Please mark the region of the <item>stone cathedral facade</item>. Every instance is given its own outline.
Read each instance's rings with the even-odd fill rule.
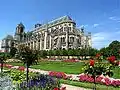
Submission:
[[[76,24],[69,16],[64,16],[59,18],[42,25],[43,24],[36,24],[33,30],[29,32],[25,32],[25,28],[23,24],[21,23],[17,25],[15,35],[13,36],[9,35],[5,38],[2,41],[2,49],[9,51],[12,46],[16,47],[21,44],[24,44],[30,47],[31,49],[36,50],[47,50],[64,49],[68,49],[85,48],[92,47],[91,37],[91,33],[89,32],[86,34],[85,35],[84,28],[77,29]]]

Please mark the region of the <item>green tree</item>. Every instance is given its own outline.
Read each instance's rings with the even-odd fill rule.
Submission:
[[[27,69],[26,74],[26,79],[28,83],[28,78],[29,70],[28,69],[30,66],[31,65],[35,63],[37,58],[36,57],[37,54],[36,51],[34,51],[27,46],[23,45],[19,45],[18,47],[18,51],[19,59],[23,61],[26,66]]]
[[[83,48],[81,49],[80,50],[80,55],[82,56],[82,60],[85,59],[86,59],[87,54],[87,52],[88,54],[87,49]],[[83,59],[83,57],[84,57],[84,58]]]
[[[74,49],[69,49],[68,52],[68,56],[72,56],[72,57],[76,55],[76,53]]]
[[[14,57],[17,51],[18,50],[14,47],[11,47],[10,52],[10,56],[13,57]]]
[[[101,48],[100,51],[103,55],[104,57],[105,58],[109,56],[114,55],[117,59],[120,58],[120,42],[116,40],[112,42],[111,42],[108,47]]]
[[[42,50],[40,51],[39,52],[39,56],[42,58],[46,58],[48,54],[46,50]]]
[[[61,50],[62,55],[61,53],[62,56],[67,56],[68,55],[68,51],[66,50]]]
[[[57,55],[60,60],[60,52],[61,54],[60,49],[59,51],[58,49],[54,51],[56,57]]]
[[[108,45],[110,46],[108,47],[111,52],[112,55],[116,56],[116,58],[120,58],[119,54],[120,46],[120,42],[116,40],[112,42]]]
[[[88,53],[89,51],[89,56],[96,56],[96,55],[99,51],[97,49],[93,48],[89,48]]]

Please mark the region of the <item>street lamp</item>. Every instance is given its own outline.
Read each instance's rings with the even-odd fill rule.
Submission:
[[[3,51],[0,52],[0,57],[1,69],[1,74],[3,71],[3,62],[5,58],[5,52]]]

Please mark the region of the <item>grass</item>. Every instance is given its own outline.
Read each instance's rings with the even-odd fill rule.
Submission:
[[[79,74],[83,72],[82,70],[84,63],[83,62],[73,63],[69,63],[54,61],[55,62],[51,61],[49,61],[45,62],[47,61],[44,61],[40,62],[36,65],[32,65],[31,68],[37,69],[48,70],[53,71],[57,71],[64,72],[70,74]],[[23,66],[23,63],[8,63],[10,64],[19,66]]]
[[[93,83],[81,82],[75,81],[65,80],[61,79],[60,82],[66,84],[80,87],[86,88],[93,89],[94,84]],[[105,85],[97,84],[96,86],[96,90],[120,90],[120,87],[107,86]]]
[[[120,80],[120,66],[118,67],[117,67],[113,70],[113,74],[114,73],[112,77],[115,78],[119,78]]]
[[[82,67],[83,69],[84,65],[84,62],[80,62],[74,63],[75,62],[71,63],[63,62],[53,61],[55,62],[51,61],[42,61],[40,62],[36,65],[32,65],[31,68],[38,69],[46,70],[51,71],[57,71],[64,72],[68,74],[78,74],[83,73]],[[116,67],[113,72],[114,74],[113,73],[113,78],[120,78],[120,67]],[[24,64],[22,63],[12,63],[14,62],[8,64],[10,64],[20,66],[24,66]]]

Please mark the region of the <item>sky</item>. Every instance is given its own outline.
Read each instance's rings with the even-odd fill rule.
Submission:
[[[85,28],[85,32],[91,32],[92,34],[92,44],[93,48],[95,48],[99,49],[103,47],[107,47],[113,40],[117,40],[120,41],[120,0],[0,0],[0,40],[2,40],[7,34],[14,35],[15,31],[16,25],[21,22],[23,23],[25,27],[25,31],[31,31],[35,24],[38,23],[46,23],[50,21],[60,17],[66,15],[70,16],[76,23],[78,28],[79,27],[84,26]]]

